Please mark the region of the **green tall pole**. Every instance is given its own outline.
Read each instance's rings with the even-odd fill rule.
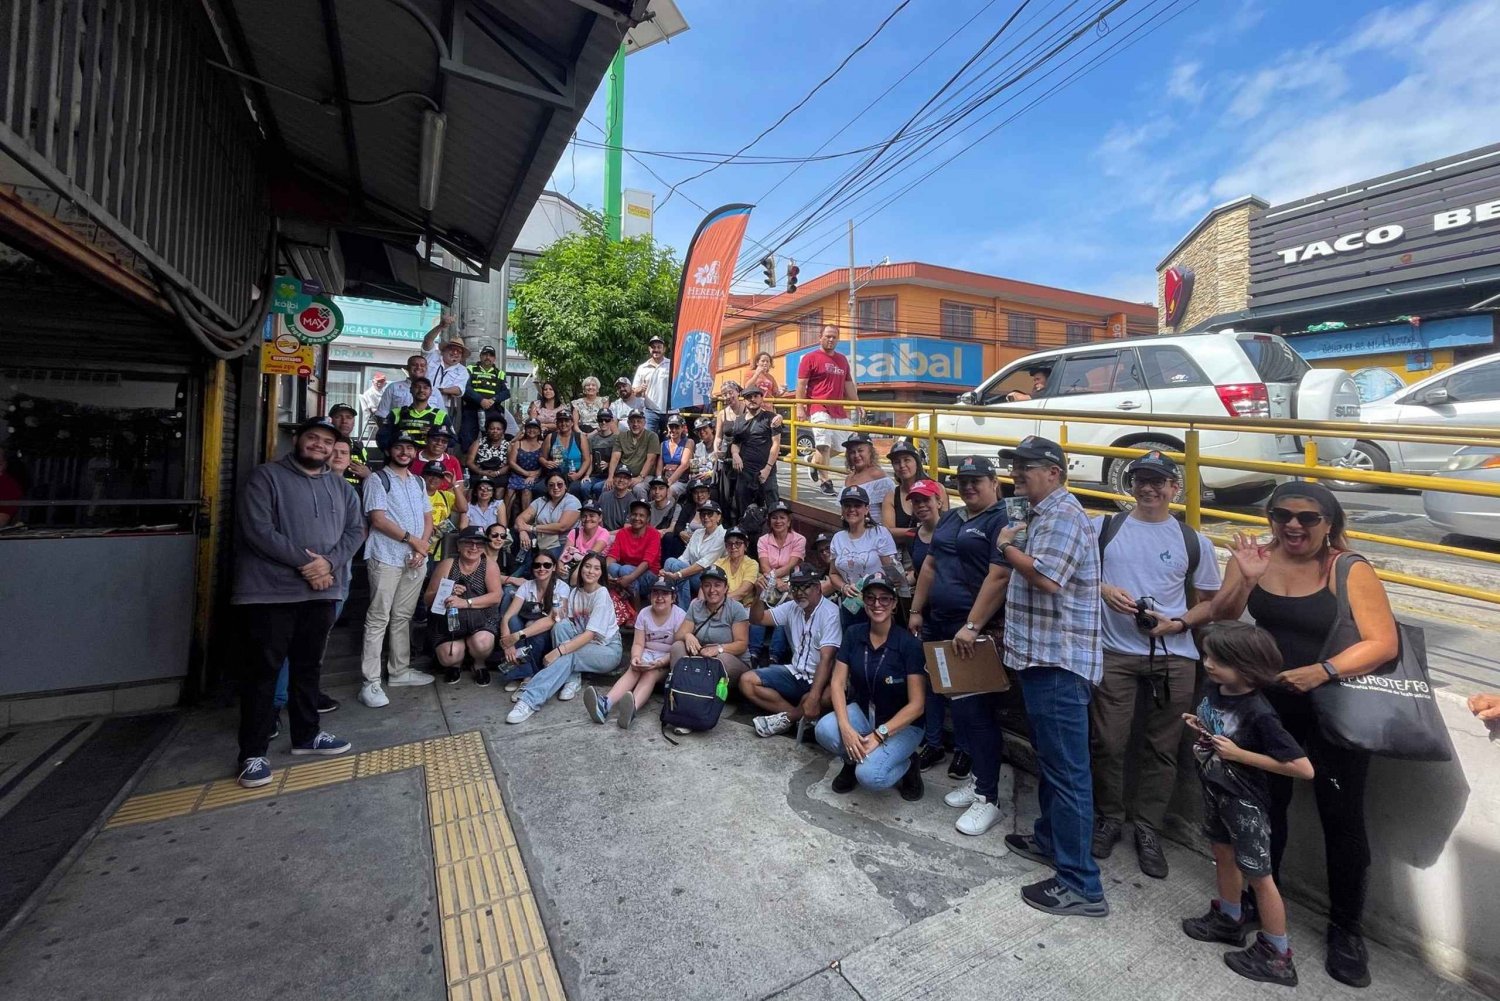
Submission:
[[[620,241],[622,234],[622,166],[625,48],[623,43],[610,65],[606,115],[606,150],[604,180],[604,211],[607,236],[611,241]]]

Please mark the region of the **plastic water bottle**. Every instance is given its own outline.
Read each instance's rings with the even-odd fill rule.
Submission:
[[[455,606],[450,606],[446,611],[447,627],[450,635],[456,634],[459,627],[459,609]]]

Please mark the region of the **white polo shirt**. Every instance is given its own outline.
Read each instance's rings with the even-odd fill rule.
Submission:
[[[800,680],[811,683],[815,676],[822,648],[831,646],[836,649],[842,644],[842,630],[838,605],[822,596],[809,617],[795,601],[789,599],[769,610],[773,622],[787,630],[793,653],[788,669]]]

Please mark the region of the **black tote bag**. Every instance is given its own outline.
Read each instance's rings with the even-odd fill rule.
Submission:
[[[1422,761],[1450,761],[1453,755],[1452,743],[1438,707],[1428,673],[1424,630],[1397,620],[1399,651],[1392,661],[1367,674],[1325,683],[1310,692],[1322,735],[1334,745],[1392,758]],[[1327,660],[1362,639],[1350,608],[1347,593],[1348,576],[1355,562],[1368,562],[1358,554],[1342,554],[1336,558],[1335,573],[1338,613],[1323,649],[1322,660]]]

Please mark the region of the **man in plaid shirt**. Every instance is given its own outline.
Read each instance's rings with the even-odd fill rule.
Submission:
[[[1015,543],[1022,526],[1013,524],[1000,532],[996,544],[1013,569],[1006,598],[1005,664],[1019,674],[1038,765],[1041,814],[1031,835],[1007,834],[1006,844],[1018,854],[1054,868],[1056,877],[1022,888],[1027,905],[1055,914],[1103,917],[1109,913],[1091,844],[1094,811],[1089,743],[1089,707],[1093,687],[1102,677],[1100,565],[1097,542],[1087,514],[1066,488],[1067,458],[1058,443],[1031,435],[1008,452],[1017,494],[1031,501],[1024,546]]]

